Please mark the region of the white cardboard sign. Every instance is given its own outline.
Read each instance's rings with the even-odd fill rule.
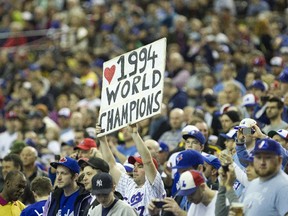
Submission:
[[[103,80],[102,87],[101,104],[99,116],[99,122],[103,131],[100,136],[116,131],[130,124],[132,124],[160,113],[163,94],[163,86],[166,57],[166,38],[163,38],[152,43],[114,58],[104,63],[103,68]]]

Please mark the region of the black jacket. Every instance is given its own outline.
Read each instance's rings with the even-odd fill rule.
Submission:
[[[79,195],[76,199],[76,200],[74,204],[74,216],[85,216],[85,214],[84,213],[87,208],[89,208],[90,202],[92,198],[89,191],[86,191],[83,186],[80,186],[79,191]],[[63,193],[63,189],[56,188],[52,194],[50,196],[45,206],[45,208],[48,207],[45,210],[45,213],[43,215],[51,216],[55,216],[56,215],[59,208],[61,196]]]

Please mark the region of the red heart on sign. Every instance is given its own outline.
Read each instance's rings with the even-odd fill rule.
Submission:
[[[110,83],[114,75],[116,67],[115,66],[114,64],[113,67],[112,65],[109,69],[109,67],[105,68],[104,72],[104,76],[110,85]]]

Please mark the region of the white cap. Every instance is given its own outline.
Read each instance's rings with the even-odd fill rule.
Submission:
[[[90,79],[88,79],[85,84],[88,88],[89,87],[94,88],[96,84],[94,80]]]
[[[225,104],[223,104],[220,109],[220,113],[221,115],[227,111],[228,111],[228,110],[231,106],[231,104],[227,103]]]
[[[256,97],[251,93],[247,94],[243,97],[242,103],[242,106],[255,106],[257,103]]]
[[[276,131],[272,130],[268,132],[268,136],[272,138],[273,136],[277,134],[282,138],[286,140],[288,140],[288,131],[284,129],[280,129]]]
[[[58,112],[58,116],[62,116],[68,118],[71,116],[71,112],[69,108],[61,108]]]
[[[236,139],[234,138],[238,135],[237,134],[238,129],[233,128],[231,129],[226,133],[220,133],[220,135],[226,139]]]
[[[199,131],[199,130],[196,126],[192,125],[188,125],[186,126],[182,129],[182,134],[186,134],[192,131],[196,131],[194,130]]]
[[[239,127],[244,128],[250,128],[258,123],[253,119],[249,118],[245,118],[242,120],[241,121],[239,125]]]
[[[275,57],[271,58],[270,62],[271,66],[275,66],[282,67],[284,64],[283,58],[278,56],[273,56]]]

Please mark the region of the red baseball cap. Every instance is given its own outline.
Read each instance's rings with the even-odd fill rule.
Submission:
[[[259,57],[255,57],[253,60],[253,66],[257,66],[262,67],[266,65],[266,61],[265,57],[261,56],[257,56]]]
[[[16,112],[13,111],[9,111],[9,112],[5,114],[5,118],[8,119],[15,119],[19,118],[19,117]]]
[[[201,184],[205,183],[205,180],[202,174],[198,171],[193,170],[189,170],[182,173],[179,180],[180,189],[177,193],[177,195],[183,196],[187,196],[193,194]]]
[[[141,157],[131,156],[128,158],[128,161],[129,163],[134,165],[136,161],[137,162],[140,164],[143,164],[142,158]],[[157,163],[156,159],[152,158],[153,160],[153,162],[157,170],[158,170],[158,161]]]
[[[89,138],[86,138],[80,142],[80,144],[75,147],[74,150],[76,149],[89,150],[92,148],[97,148],[97,144],[96,143],[93,139]]]

